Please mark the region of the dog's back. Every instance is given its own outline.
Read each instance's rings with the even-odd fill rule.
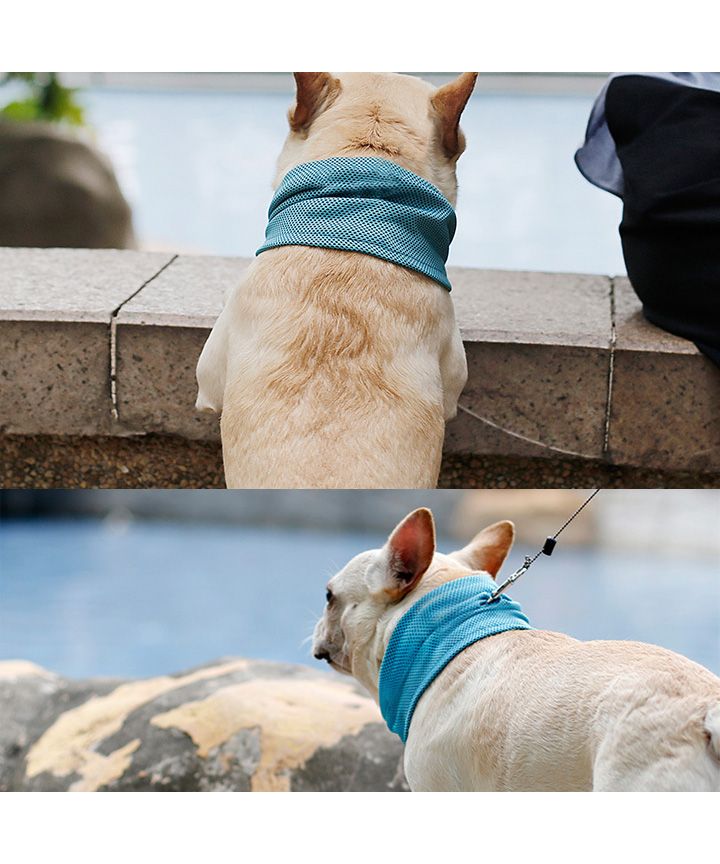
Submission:
[[[704,668],[668,650],[640,643],[608,641],[580,642],[560,634],[535,631],[501,634],[472,646],[450,664],[417,706],[406,753],[406,768],[414,788],[440,788],[432,772],[446,772],[455,764],[461,766],[458,789],[549,790],[720,791],[720,680]],[[411,777],[416,770],[425,776]]]
[[[446,420],[453,416],[468,373],[450,296],[444,287],[421,273],[359,252],[290,245],[264,251],[251,265],[241,286],[232,294],[205,347],[198,366],[199,409],[222,410],[221,429],[227,486],[428,488],[437,485]],[[471,72],[439,90],[411,76],[352,72],[337,78],[321,73],[299,73],[297,101],[289,115],[291,131],[279,159],[276,184],[296,165],[336,157],[372,157],[386,159],[434,184],[453,205],[456,198],[455,162],[465,146],[458,120],[475,82]]]
[[[249,476],[259,477],[266,486],[366,487],[425,487],[434,485],[439,471],[444,426],[443,391],[439,359],[444,344],[451,338],[454,319],[449,295],[430,280],[385,261],[359,254],[302,247],[285,247],[265,253],[254,262],[254,271],[237,300],[236,325],[229,330],[228,371],[222,422],[227,485],[244,485]]]

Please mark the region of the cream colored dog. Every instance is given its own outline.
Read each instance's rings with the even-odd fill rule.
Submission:
[[[701,666],[670,651],[642,643],[619,641],[581,642],[559,633],[520,629],[491,636],[467,648],[446,666],[420,699],[412,719],[405,752],[405,772],[412,791],[646,790],[720,791],[720,679]],[[313,654],[360,681],[377,699],[380,664],[397,621],[418,598],[443,583],[482,570],[495,577],[513,542],[514,526],[502,521],[484,530],[464,549],[447,556],[436,552],[431,512],[420,508],[398,525],[383,549],[362,553],[349,562],[329,583],[325,613],[315,628]]]
[[[231,294],[203,350],[197,369],[199,410],[222,412],[221,431],[226,482],[229,487],[435,487],[439,474],[445,421],[453,417],[467,377],[466,360],[449,293],[428,277],[366,254],[288,245],[267,251],[253,260],[242,281]],[[458,120],[475,84],[475,73],[466,73],[438,90],[420,79],[400,74],[348,73],[335,77],[325,73],[296,73],[297,97],[289,115],[290,132],[280,156],[274,186],[297,164],[338,156],[373,156],[388,159],[434,184],[455,205],[457,189],[455,165],[466,144]]]

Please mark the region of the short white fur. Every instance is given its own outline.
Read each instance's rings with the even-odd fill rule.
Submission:
[[[296,246],[268,250],[253,260],[239,285],[232,291],[204,347],[197,366],[197,410],[221,413],[221,432],[226,483],[229,487],[386,488],[435,487],[439,474],[445,422],[455,416],[458,398],[467,380],[467,365],[450,294],[431,279],[406,268],[360,253]],[[408,75],[376,73],[296,73],[297,97],[289,115],[291,129],[278,162],[274,186],[296,164],[337,156],[375,156],[393,161],[436,185],[453,204],[457,198],[456,163],[466,145],[458,121],[476,80],[472,72],[440,88]]]
[[[454,659],[422,695],[412,719],[404,756],[406,775],[412,791],[720,791],[720,679],[703,667],[671,651],[648,644],[625,641],[582,642],[558,633],[537,630],[505,632],[473,644]],[[358,554],[328,583],[329,601],[314,631],[313,653],[341,672],[353,675],[377,700],[379,673],[383,655],[398,619],[419,597],[443,583],[482,570],[495,578],[513,542],[514,530],[511,522],[498,522],[478,534],[464,549],[447,556],[436,552],[431,512],[423,508],[408,515],[394,530],[384,548]]]

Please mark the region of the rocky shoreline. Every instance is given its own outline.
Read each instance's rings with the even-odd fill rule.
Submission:
[[[293,665],[237,658],[227,658],[178,674],[138,680],[97,679],[69,680],[24,660],[0,662],[0,791],[407,791],[402,769],[402,742],[386,729],[375,703],[349,679]]]

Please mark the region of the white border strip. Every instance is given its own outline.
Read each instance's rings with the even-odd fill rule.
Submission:
[[[272,3],[245,3],[217,0],[183,4],[168,0],[129,0],[109,6],[93,0],[36,0],[32,3],[5,3],[0,17],[0,61],[6,69],[106,69],[144,71],[192,70],[229,71],[324,68],[331,69],[446,69],[463,68],[509,72],[574,70],[595,72],[607,68],[649,71],[663,68],[701,70],[717,67],[717,0],[689,0],[682,4],[606,0],[601,4],[578,4],[577,0],[514,0],[508,3],[479,3],[475,0],[458,0],[447,6],[432,0],[416,0],[411,4],[372,0],[347,5],[335,0],[276,0]]]
[[[605,864],[609,861],[671,862],[712,860],[717,849],[717,797],[706,795],[638,794],[632,795],[534,794],[427,794],[421,795],[373,793],[359,794],[202,794],[151,795],[140,793],[59,794],[55,793],[8,793],[0,796],[3,825],[3,858],[9,862],[59,862],[118,864],[134,862],[283,862],[303,864],[330,858],[340,864],[368,864],[391,860],[440,864],[465,860],[512,864],[522,859],[538,864]]]

